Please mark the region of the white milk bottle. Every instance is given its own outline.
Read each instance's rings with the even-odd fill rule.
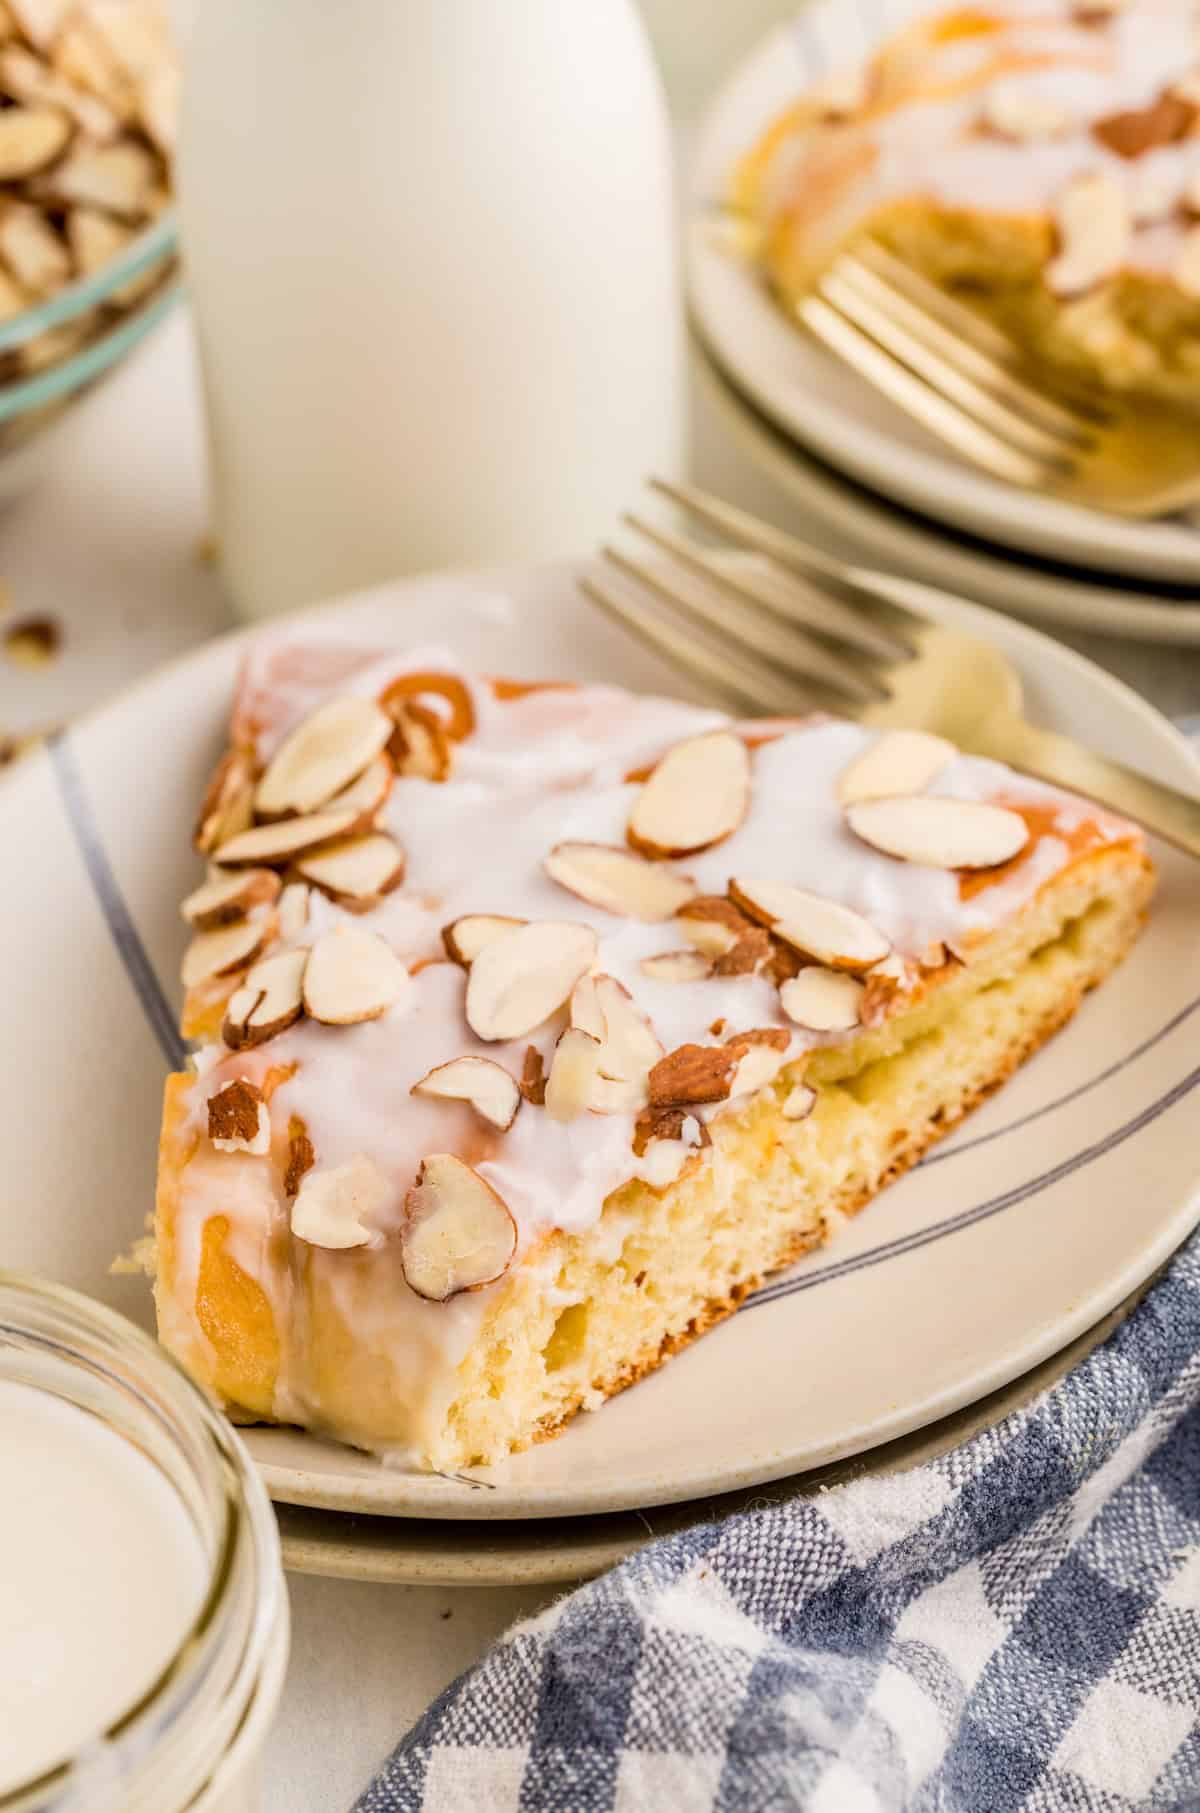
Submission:
[[[682,354],[668,130],[657,73],[632,0],[208,0],[192,10],[181,148],[181,214],[207,406],[216,533],[226,578],[243,613],[264,615],[412,569],[588,553],[650,471],[678,469],[682,431]]]

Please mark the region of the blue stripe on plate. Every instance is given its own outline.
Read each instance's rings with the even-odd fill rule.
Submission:
[[[152,966],[101,841],[67,734],[63,732],[50,739],[48,747],[53,769],[75,840],[114,944],[154,1036],[172,1070],[180,1070],[186,1066],[187,1048],[177,1028],[173,1013]]]
[[[1029,1180],[932,1226],[809,1274],[781,1280],[748,1298],[745,1307],[755,1306],[817,1286],[942,1239],[1027,1200],[1102,1157],[1150,1125],[1200,1084],[1199,1066],[1135,1116],[1090,1145]]]

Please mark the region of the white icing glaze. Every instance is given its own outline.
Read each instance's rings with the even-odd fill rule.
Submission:
[[[1000,31],[935,45],[925,41],[914,55],[909,99],[863,122],[807,128],[783,136],[764,177],[763,198],[768,215],[795,213],[816,250],[836,242],[862,217],[883,203],[924,195],[947,205],[987,212],[1048,215],[1070,179],[1084,172],[1107,170],[1127,192],[1136,217],[1152,184],[1156,219],[1134,227],[1126,262],[1134,269],[1170,273],[1189,223],[1180,203],[1200,171],[1200,137],[1194,136],[1128,161],[1094,138],[1091,127],[1115,114],[1143,108],[1200,65],[1200,30],[1191,0],[1132,0],[1108,23],[1094,28],[1075,21],[1071,0],[987,0],[981,11],[1000,23]],[[1066,115],[1069,124],[1061,133],[1021,142],[979,129],[985,96],[1000,90],[1045,102]],[[854,182],[829,188],[813,176],[846,159],[857,145],[874,151],[874,164]],[[1039,66],[1004,67],[1011,57],[1028,57]],[[946,95],[937,90],[958,80],[962,91]],[[1169,203],[1179,206],[1177,217],[1162,221]]]
[[[773,984],[761,977],[666,984],[644,976],[641,961],[682,943],[678,923],[644,924],[593,909],[546,878],[542,859],[560,839],[620,843],[639,784],[624,778],[683,737],[727,721],[718,713],[602,687],[544,690],[502,702],[487,683],[466,675],[477,721],[445,784],[399,778],[384,809],[384,822],[408,852],[405,885],[356,922],[379,932],[415,973],[401,1001],[377,1021],[337,1029],[303,1020],[261,1047],[230,1054],[210,1044],[200,1052],[188,1110],[198,1147],[183,1174],[178,1213],[176,1295],[188,1304],[194,1297],[204,1220],[219,1212],[230,1222],[227,1252],[268,1294],[284,1348],[275,1413],[347,1434],[344,1419],[331,1418],[307,1365],[305,1296],[280,1254],[289,1215],[278,1162],[293,1115],[303,1120],[322,1170],[367,1154],[391,1182],[391,1198],[371,1215],[376,1231],[360,1255],[307,1250],[308,1280],[327,1292],[356,1341],[388,1358],[393,1399],[406,1413],[407,1445],[420,1452],[454,1394],[454,1374],[499,1286],[435,1304],[416,1298],[391,1260],[408,1190],[428,1152],[457,1152],[500,1193],[517,1223],[517,1263],[540,1265],[539,1246],[550,1229],[587,1230],[614,1189],[647,1169],[632,1156],[632,1115],[586,1115],[563,1123],[525,1102],[507,1133],[486,1124],[464,1103],[409,1093],[429,1069],[467,1053],[489,1056],[519,1077],[528,1042],[549,1059],[566,1017],[561,1013],[527,1040],[487,1045],[472,1036],[463,1014],[466,972],[445,959],[439,932],[449,921],[469,912],[585,922],[599,934],[599,966],[626,985],[668,1051],[685,1042],[717,1043],[709,1028],[723,1019],[721,1036],[786,1023]],[[731,874],[771,875],[838,900],[870,918],[904,958],[915,960],[941,940],[959,946],[1020,910],[1067,859],[1069,833],[1086,819],[1116,838],[1130,829],[1062,794],[983,760],[956,756],[930,790],[961,799],[996,799],[1045,809],[1059,835],[1042,835],[1008,876],[964,900],[956,874],[895,862],[857,842],[843,824],[834,784],[873,734],[851,724],[825,720],[788,727],[752,750],[752,794],[745,822],[727,842],[677,864],[707,893],[724,894]],[[461,673],[447,651],[428,647],[401,658],[319,642],[297,647],[266,640],[250,657],[238,717],[257,723],[256,755],[263,760],[297,718],[337,690],[377,693],[400,672]],[[260,1083],[279,1068],[292,1072],[270,1097],[275,1160],[214,1153],[205,1136],[207,1099],[235,1075]],[[348,915],[314,890],[300,942],[310,943]],[[358,1259],[372,1254],[386,1268],[387,1287],[367,1288]],[[820,1038],[788,1025],[792,1057]],[[688,1122],[685,1153],[700,1137]]]

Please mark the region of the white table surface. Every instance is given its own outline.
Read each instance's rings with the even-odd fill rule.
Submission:
[[[0,657],[0,735],[63,721],[232,623],[216,572],[200,553],[207,528],[199,411],[188,323],[181,311],[109,384],[61,425],[41,482],[0,515],[0,632],[26,616],[53,615],[63,628],[62,655],[47,666],[30,670]],[[266,1807],[270,1813],[337,1813],[348,1807],[392,1744],[431,1701],[510,1621],[538,1610],[550,1595],[536,1589],[451,1589],[390,1587],[294,1577],[292,1658],[283,1704],[267,1757]],[[1175,713],[1200,708],[1200,654],[1089,638],[1071,640]],[[794,507],[735,450],[697,398],[694,421],[694,468],[700,482],[781,522],[795,524]]]

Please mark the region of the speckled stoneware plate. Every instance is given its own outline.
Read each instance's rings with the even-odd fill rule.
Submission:
[[[826,1249],[772,1282],[737,1315],[652,1377],[547,1443],[478,1475],[475,1483],[402,1471],[291,1429],[251,1429],[247,1438],[275,1498],[320,1509],[459,1520],[594,1515],[733,1492],[874,1448],[976,1402],[1077,1339],[1147,1277],[1200,1217],[1193,1106],[1200,1007],[1200,866],[1164,853],[1162,898],[1145,937],[1115,980],[1087,1003],[1075,1023],[924,1164],[840,1232]],[[56,1276],[149,1321],[145,1281],[108,1275],[111,1257],[137,1235],[151,1202],[162,1073],[178,1051],[173,1029],[183,932],[176,905],[199,871],[187,840],[200,785],[221,744],[241,647],[237,637],[216,643],[150,679],[0,780],[0,835],[4,864],[5,1036],[0,1054],[0,1142],[7,1168],[0,1208],[0,1261]],[[598,678],[669,690],[672,678],[580,600],[569,568],[486,577],[448,577],[401,583],[336,611],[349,634],[397,641],[441,638],[485,671]],[[1198,769],[1180,738],[1152,709],[1092,666],[1020,624],[912,588],[912,596],[1007,650],[1026,678],[1033,714],[1172,781],[1194,787]]]
[[[1195,647],[1200,645],[1200,589],[1176,592],[1065,570],[1007,552],[929,522],[863,488],[815,458],[758,411],[697,348],[697,382],[731,441],[798,507],[797,528],[845,558],[915,578],[1022,617],[1083,632]]]
[[[938,519],[1012,546],[1091,569],[1184,584],[1200,582],[1200,529],[1178,521],[1142,523],[1120,519],[1004,484],[954,455],[788,320],[753,270],[729,253],[728,236],[713,229],[733,165],[801,91],[829,71],[853,65],[875,44],[929,6],[929,0],[810,0],[793,22],[774,31],[737,69],[713,103],[692,146],[687,258],[691,306],[703,336],[719,362],[756,404],[790,433],[867,486]]]

